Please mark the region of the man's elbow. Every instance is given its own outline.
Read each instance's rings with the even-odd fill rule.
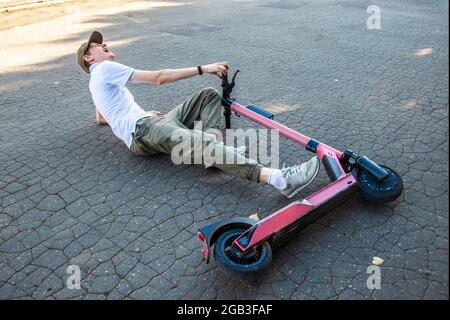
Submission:
[[[164,74],[163,70],[162,70],[158,72],[154,80],[154,84],[157,85],[162,85],[167,83],[168,82],[167,78]]]
[[[154,82],[155,85],[159,85],[158,86],[163,84],[166,83],[164,79],[162,78],[164,77],[159,76],[157,77],[156,78]]]

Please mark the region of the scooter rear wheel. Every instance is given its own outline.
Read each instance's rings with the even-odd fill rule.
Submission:
[[[403,183],[402,179],[399,174],[392,169],[388,167],[379,165],[389,173],[388,177],[386,177],[383,181],[379,181],[370,173],[366,170],[359,167],[357,173],[358,191],[359,195],[365,200],[372,203],[384,203],[393,201],[398,198],[401,194],[403,189]]]
[[[232,245],[233,241],[241,235],[246,229],[231,229],[220,235],[217,240],[214,247],[214,259],[218,267],[225,272],[234,277],[245,278],[252,277],[265,268],[270,264],[272,257],[272,251],[269,243],[265,242],[253,248],[242,256],[240,257],[236,254]]]

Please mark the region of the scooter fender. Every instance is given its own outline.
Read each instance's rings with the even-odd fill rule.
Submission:
[[[236,217],[234,218],[229,218],[223,219],[203,227],[198,231],[198,235],[199,239],[203,242],[203,248],[204,258],[206,261],[206,263],[209,263],[210,251],[211,246],[213,246],[219,236],[223,233],[231,229],[238,228],[243,228],[247,229],[253,226],[258,221],[248,218]]]

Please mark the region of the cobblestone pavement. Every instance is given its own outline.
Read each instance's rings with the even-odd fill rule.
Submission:
[[[1,129],[0,146],[0,297],[8,299],[236,299],[448,299],[448,1],[375,1],[381,9],[381,30],[368,30],[366,9],[373,1],[205,1],[127,3],[118,9],[107,7],[89,11],[75,9],[73,15],[2,31],[0,82]],[[136,157],[114,137],[108,126],[95,125],[93,105],[87,87],[88,78],[74,62],[73,53],[92,28],[100,29],[109,40],[119,62],[143,69],[190,66],[225,59],[241,70],[235,95],[242,103],[258,103],[276,112],[279,121],[342,150],[347,147],[397,169],[404,178],[405,192],[396,202],[380,206],[368,205],[356,195],[312,225],[287,244],[275,251],[272,266],[255,281],[233,280],[219,271],[214,263],[202,263],[201,244],[196,235],[197,229],[222,217],[251,215],[258,212],[261,218],[290,203],[271,188],[199,166],[174,166],[168,156]],[[164,86],[129,85],[138,103],[147,109],[169,110],[201,87],[221,85],[211,77],[200,77]],[[284,139],[280,148],[281,160],[289,164],[307,159],[310,155]],[[368,290],[366,270],[375,255],[382,258],[380,290]],[[67,267],[73,264],[81,267],[81,289],[66,289]],[[298,199],[328,184],[324,172]],[[235,127],[254,127],[253,123],[234,117]]]

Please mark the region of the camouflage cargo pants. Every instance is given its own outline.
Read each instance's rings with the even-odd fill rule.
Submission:
[[[193,140],[198,139],[200,133],[193,130],[195,121],[202,121],[202,132],[211,129],[219,129],[221,113],[221,95],[213,88],[205,88],[195,94],[189,99],[175,108],[167,114],[162,116],[157,116],[145,117],[138,120],[130,149],[137,155],[151,155],[157,153],[165,153],[170,154],[174,148],[180,141],[172,138],[175,130],[183,130],[183,136],[191,136]],[[258,182],[261,170],[263,166],[254,160],[246,158],[236,153],[234,149],[225,147],[224,145],[213,141],[206,141],[201,137],[200,145],[203,149],[211,146],[216,150],[221,149],[220,152],[224,155],[224,159],[235,159],[230,163],[226,161],[219,163],[212,163],[213,166],[228,173],[240,176],[252,181]],[[200,151],[194,147],[189,150],[191,159]],[[207,161],[203,155],[203,165]]]

